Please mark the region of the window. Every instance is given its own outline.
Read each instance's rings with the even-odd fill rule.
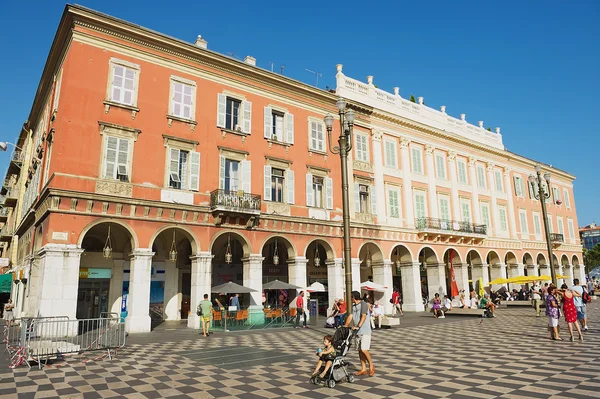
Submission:
[[[289,169],[282,169],[270,166],[271,165],[264,165],[264,200],[268,201],[292,204],[295,202],[294,185],[294,172]]]
[[[243,155],[231,152],[222,152],[220,159],[219,188],[227,192],[236,192],[241,190],[246,193],[251,193],[251,165],[250,161],[244,159]]]
[[[519,215],[521,231],[522,234],[528,234],[528,228],[527,219],[527,215],[525,210],[519,210]]]
[[[129,154],[130,140],[123,138],[119,138],[110,136],[106,136],[105,141],[105,147],[104,152],[105,156],[103,177],[109,179],[115,179],[127,182],[129,181]]]
[[[366,135],[360,134],[356,134],[356,159],[359,161],[365,162],[369,162],[368,143],[368,138]]]
[[[384,142],[385,158],[385,166],[389,167],[390,168],[397,168],[397,151],[396,142],[391,140],[385,140]]]
[[[387,191],[388,207],[388,214],[390,218],[400,218],[399,190],[394,187],[388,187]]]
[[[264,139],[276,141],[288,144],[294,144],[294,116],[290,113],[283,110],[276,110],[268,106],[264,108]]]
[[[552,218],[550,214],[548,214],[547,217],[548,229],[550,233],[553,233],[553,227]]]
[[[424,218],[427,216],[426,201],[426,197],[425,193],[420,191],[416,191],[414,195],[415,215],[416,218]]]
[[[322,176],[316,176],[311,173],[307,173],[306,178],[306,198],[307,206],[311,207],[320,208],[333,209],[333,186],[331,178]]]
[[[438,179],[440,179],[445,180],[446,178],[445,157],[441,154],[437,154],[435,155],[436,167],[436,175]]]
[[[194,103],[195,97],[195,90],[196,86],[195,82],[172,76],[171,79],[171,100],[169,112],[169,115],[188,120],[195,120],[195,115]]]
[[[252,103],[244,99],[238,98],[221,93],[218,93],[217,122],[218,127],[247,134],[251,134],[252,107]]]
[[[355,193],[355,211],[359,213],[377,215],[377,210],[375,186],[362,183],[355,183],[354,187]]]
[[[44,170],[43,185],[45,185],[46,184],[48,180],[50,175],[49,170],[51,159],[52,149],[52,145],[53,141],[52,140],[52,136],[48,137],[48,142],[47,146],[45,163]]]
[[[541,237],[542,233],[541,232],[541,221],[540,214],[538,213],[533,213],[534,231],[536,237]]]
[[[564,238],[564,228],[563,219],[559,217],[558,219],[557,217],[558,233],[563,235]]]
[[[481,215],[482,223],[487,226],[489,232],[491,228],[490,211],[490,209],[489,204],[485,203],[481,203]]]
[[[508,228],[507,223],[507,212],[505,207],[498,207],[499,218],[500,226],[500,231],[505,232],[507,232]]]
[[[477,184],[479,188],[486,188],[485,174],[484,167],[480,165],[477,165],[476,169],[477,177]]]
[[[240,188],[240,181],[241,183],[240,174],[240,162],[234,160],[226,159],[224,165],[224,190],[227,192],[237,192]]]
[[[466,163],[463,159],[459,159],[457,160],[458,174],[458,179],[459,183],[464,184],[468,184],[467,171]]]
[[[572,239],[576,238],[575,237],[574,227],[573,220],[571,219],[567,219],[569,236]]]
[[[309,148],[312,150],[323,152],[325,151],[324,136],[324,126],[322,122],[310,120],[310,129]]]
[[[553,199],[555,204],[558,204],[560,201],[560,191],[558,187],[552,187]]]
[[[444,195],[440,195],[439,198],[439,209],[440,219],[447,221],[451,220],[450,214],[449,199],[448,197]]]
[[[566,208],[570,209],[571,207],[569,192],[567,189],[565,189],[563,190],[564,200]]]
[[[60,94],[62,78],[62,68],[56,77],[55,82],[55,86],[53,103],[52,110],[53,112],[57,112],[58,107],[59,103]]]
[[[422,153],[422,149],[417,147],[412,147],[411,149],[412,165],[412,169],[413,173],[422,174],[423,174]]]
[[[361,213],[367,213],[368,209],[369,199],[369,195],[368,186],[364,185],[359,185],[360,206],[359,211]]]
[[[468,199],[461,199],[460,202],[461,203],[462,221],[465,222],[470,223],[471,221],[470,200]]]
[[[137,96],[140,70],[139,66],[128,62],[111,58],[109,65],[109,81],[107,99],[112,102],[134,107],[137,106]]]
[[[503,188],[502,179],[502,172],[498,170],[497,169],[494,173],[495,177],[495,187],[496,191],[500,192],[504,192]]]
[[[199,190],[199,180],[200,156],[199,152],[181,150],[176,148],[169,148],[169,181],[168,186],[175,189],[192,190]]]
[[[525,197],[525,189],[524,180],[519,176],[514,176],[514,183],[515,195],[518,197]]]

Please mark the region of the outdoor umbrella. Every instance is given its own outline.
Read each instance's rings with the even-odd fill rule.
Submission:
[[[327,292],[327,287],[321,283],[317,282],[316,282],[307,287],[307,290],[309,293],[314,292]]]
[[[230,282],[216,286],[211,288],[211,293],[220,293],[224,294],[235,293],[240,293],[238,294],[257,292],[257,290],[234,283],[230,281]]]
[[[360,284],[361,290],[375,291],[382,292],[384,292],[387,288],[387,287],[370,281],[366,281]]]
[[[498,278],[491,281],[490,281],[489,285],[496,285],[508,283],[510,281],[506,278]]]
[[[286,283],[279,280],[275,280],[270,282],[263,284],[263,290],[279,290],[294,289],[299,290],[303,288],[292,284]]]

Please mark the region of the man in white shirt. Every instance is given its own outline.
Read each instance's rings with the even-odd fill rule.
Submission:
[[[378,323],[377,329],[381,329],[381,325],[382,319],[384,315],[384,308],[379,303],[379,301],[376,301],[373,307],[373,311],[371,317],[371,325],[374,330],[376,328],[375,324],[376,318]]]
[[[573,292],[577,292],[580,296],[574,296],[574,303],[577,310],[577,317],[582,323],[584,332],[588,330],[587,322],[587,318],[586,305],[583,301],[583,288],[579,284],[579,279],[575,278],[573,281],[574,285],[570,288]]]
[[[452,302],[447,295],[444,295],[444,297],[442,305],[442,309],[444,313],[448,312],[449,311],[452,309]]]

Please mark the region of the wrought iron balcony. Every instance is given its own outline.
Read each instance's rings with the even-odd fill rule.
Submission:
[[[487,235],[487,226],[484,224],[475,224],[468,222],[441,219],[425,217],[426,218],[415,218],[415,228],[419,231],[423,232],[432,231],[449,234],[462,235],[472,235],[483,236]]]
[[[210,199],[210,204],[211,210],[215,218],[215,223],[220,225],[223,221],[225,216],[229,214],[244,215],[249,216],[247,223],[249,228],[258,226],[258,218],[261,212],[261,196],[240,191],[227,191],[222,189],[218,189],[211,192]]]
[[[19,173],[22,166],[24,156],[23,152],[19,150],[15,150],[12,154],[7,173],[7,175],[15,174]]]
[[[550,233],[550,241],[554,244],[560,244],[564,243],[564,235],[559,233]]]
[[[4,223],[7,221],[9,212],[9,208],[0,208],[0,223]]]
[[[12,226],[10,226],[6,224],[4,224],[4,225],[0,230],[0,241],[3,242],[10,242],[12,239],[13,235],[13,231]]]
[[[6,207],[13,207],[16,205],[19,194],[19,191],[17,186],[13,186],[13,187],[8,188],[4,197],[3,205]]]

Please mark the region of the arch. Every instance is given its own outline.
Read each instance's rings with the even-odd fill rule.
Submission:
[[[306,247],[302,253],[306,255],[309,251],[310,247],[315,243],[317,243],[323,247],[324,247],[326,253],[327,259],[331,260],[335,259],[336,255],[333,247],[328,241],[318,238],[314,238],[307,243]]]
[[[364,249],[364,255],[366,256],[367,247],[371,256],[372,262],[383,262],[383,252],[378,244],[372,241],[364,241],[358,249],[357,254],[358,254],[358,258],[362,260],[361,254]],[[376,247],[374,251],[372,247]]]
[[[569,260],[566,254],[563,254],[561,257],[560,261],[563,266],[568,266],[569,264]]]
[[[263,253],[266,245],[272,240],[284,241],[285,248],[287,251],[288,259],[292,259],[293,257],[297,256],[297,252],[295,247],[293,243],[289,239],[284,236],[276,234],[273,234],[267,237],[266,237],[262,244],[260,249],[260,253]]]
[[[438,258],[439,260],[439,256],[438,255],[434,249],[426,245],[422,246],[417,253],[420,259],[420,255],[422,251],[427,250],[433,252],[433,254],[435,257],[435,259],[436,263]],[[428,262],[429,264],[429,261]]]
[[[443,257],[444,261],[444,263],[449,263],[450,250],[451,251],[452,249],[452,263],[455,264],[462,264],[462,260],[460,256],[460,254],[455,248],[451,247],[449,247],[444,253]]]
[[[94,221],[89,224],[82,230],[78,239],[78,246],[81,247],[83,240],[88,232],[94,227],[101,224],[106,223],[116,224],[121,226],[126,229],[129,233],[131,238],[131,249],[139,248],[139,241],[135,232],[128,224],[116,219],[103,218]]]
[[[540,253],[539,252],[536,258],[536,261],[538,265],[547,265],[548,263],[547,259],[545,255],[546,254]]]
[[[579,264],[579,257],[577,255],[573,255],[572,260],[572,265],[575,266],[579,266],[580,262]]]
[[[476,264],[474,265],[479,265],[483,264],[482,258],[480,253],[476,250],[472,249],[467,253],[466,258],[468,264],[471,265]]]
[[[151,238],[149,244],[149,248],[151,248],[155,241],[158,236],[165,231],[172,229],[181,230],[190,242],[192,249],[192,255],[196,254],[200,252],[200,247],[199,242],[194,233],[188,228],[184,226],[180,225],[172,224],[174,225],[167,225],[157,230]]]
[[[526,252],[523,255],[523,264],[526,265],[534,265],[534,261],[532,256],[530,253]]]
[[[511,251],[507,251],[504,257],[504,263],[507,265],[516,265],[518,262],[518,260],[515,254]],[[524,262],[523,262],[524,264],[526,263]]]
[[[389,257],[388,258],[395,261],[400,260],[400,262],[412,262],[414,258],[409,248],[401,244],[398,244],[393,247]]]
[[[249,240],[244,235],[240,233],[236,230],[231,229],[227,229],[213,236],[208,248],[210,252],[213,252],[213,247],[216,241],[221,237],[227,234],[231,234],[231,238],[237,238],[240,243],[242,247],[243,252],[243,256],[245,257],[249,256],[252,252],[251,246]]]
[[[495,250],[490,250],[487,255],[486,258],[486,263],[490,265],[493,265],[501,263],[501,262],[500,258],[498,254]]]
[[[559,267],[560,263],[559,265],[559,260],[557,256],[553,252],[552,257],[552,264],[555,268]]]
[[[420,249],[419,254],[419,261],[426,264],[435,264],[437,265],[439,263],[437,254],[431,247],[425,246]]]

